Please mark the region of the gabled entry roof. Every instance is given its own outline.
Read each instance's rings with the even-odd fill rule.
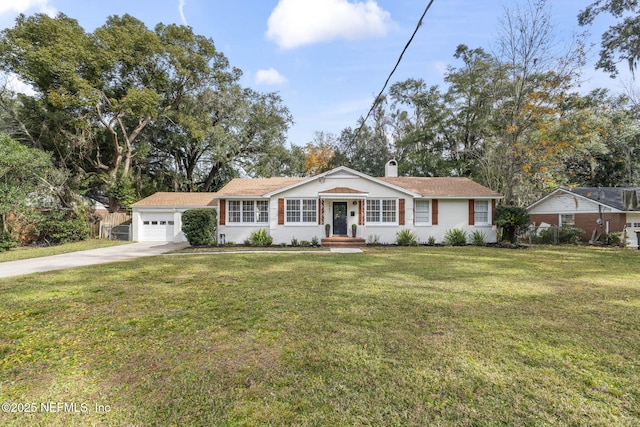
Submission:
[[[326,197],[334,199],[343,199],[366,198],[369,193],[354,189],[345,187],[337,187],[332,189],[319,192],[318,195],[320,197]]]

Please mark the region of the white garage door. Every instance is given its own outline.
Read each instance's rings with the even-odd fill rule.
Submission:
[[[640,230],[640,214],[628,213],[626,218],[627,224],[627,232],[628,240],[627,245],[633,247],[638,247],[638,241],[636,233],[636,230]]]
[[[174,241],[174,218],[173,214],[141,214],[141,219],[142,223],[140,236],[139,237],[139,241],[147,241],[151,242],[158,241]]]

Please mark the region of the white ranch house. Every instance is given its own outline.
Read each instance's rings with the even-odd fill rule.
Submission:
[[[496,228],[494,224],[494,213],[496,202],[501,195],[467,178],[398,177],[396,161],[390,161],[386,167],[385,177],[376,178],[343,166],[309,178],[236,178],[216,193],[211,193],[208,204],[204,198],[189,206],[170,201],[170,193],[163,193],[162,200],[171,206],[160,206],[155,202],[145,199],[133,205],[134,240],[183,241],[185,236],[178,230],[179,214],[188,208],[201,207],[217,208],[218,212],[217,238],[226,242],[243,243],[255,230],[266,229],[273,238],[274,244],[289,244],[292,240],[305,241],[326,239],[325,224],[329,224],[329,238],[352,237],[352,225],[356,224],[356,238],[362,242],[395,243],[399,230],[411,229],[422,243],[433,237],[438,242],[443,241],[446,231],[456,228],[464,230],[470,235],[476,231],[482,232],[487,242],[496,242]],[[154,226],[159,227],[162,220],[168,229],[171,216],[173,231],[150,231]]]

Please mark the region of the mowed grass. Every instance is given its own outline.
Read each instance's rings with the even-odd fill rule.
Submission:
[[[76,402],[78,412],[0,413],[1,425],[103,425],[108,426],[185,425],[293,425],[476,426],[513,425],[640,426],[640,257],[637,251],[571,247],[518,250],[468,247],[444,248],[368,248],[364,254],[234,254],[169,256],[0,280],[0,400],[18,403]],[[110,410],[95,411],[97,404]]]
[[[101,239],[88,239],[88,240],[45,247],[35,247],[25,246],[14,248],[8,251],[0,252],[0,262],[12,261],[35,258],[73,252],[100,248],[132,243],[125,241]]]

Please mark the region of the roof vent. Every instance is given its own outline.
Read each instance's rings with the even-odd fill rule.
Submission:
[[[396,160],[392,159],[385,164],[385,177],[398,177],[398,165]]]

